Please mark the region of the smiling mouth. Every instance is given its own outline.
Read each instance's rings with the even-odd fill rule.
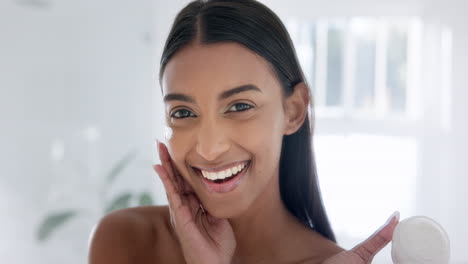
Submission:
[[[234,179],[238,176],[244,173],[249,167],[251,163],[251,160],[249,160],[244,163],[224,171],[220,173],[212,173],[205,171],[202,172],[201,170],[195,167],[192,167],[200,177],[201,177],[205,180],[216,184],[220,184],[228,182]]]

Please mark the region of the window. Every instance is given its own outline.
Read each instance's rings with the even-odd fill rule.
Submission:
[[[297,50],[298,56],[313,94],[317,113],[327,116],[349,116],[353,117],[364,116],[374,118],[385,118],[391,116],[397,116],[401,118],[409,118],[411,114],[408,107],[409,101],[418,101],[418,96],[412,96],[411,89],[417,88],[409,85],[408,71],[417,72],[419,56],[410,56],[411,48],[418,41],[410,35],[418,35],[420,21],[416,19],[388,19],[361,17],[345,19],[322,19],[310,22],[288,21],[287,26]]]

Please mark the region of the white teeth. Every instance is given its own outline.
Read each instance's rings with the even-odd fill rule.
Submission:
[[[239,165],[225,170],[220,172],[210,172],[202,170],[201,170],[203,177],[213,181],[219,179],[224,179],[232,176],[236,174],[242,170],[246,165],[246,163],[244,163]]]
[[[217,174],[212,172],[208,173],[208,178],[212,180],[216,180],[217,178]]]
[[[216,174],[218,174],[217,177],[218,179],[222,179],[226,178],[226,171],[222,171],[218,173]]]

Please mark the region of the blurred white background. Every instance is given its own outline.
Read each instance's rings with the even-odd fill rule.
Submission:
[[[3,228],[0,240],[0,263],[86,263],[88,233],[103,213],[117,207],[150,203],[162,204],[166,203],[163,188],[151,168],[156,159],[155,140],[164,138],[161,96],[157,78],[159,59],[165,39],[176,14],[188,1],[123,1],[0,0],[0,171],[0,224]],[[452,263],[468,263],[468,197],[465,190],[468,186],[468,156],[464,153],[468,146],[468,94],[466,72],[468,65],[468,2],[461,0],[288,0],[263,1],[278,14],[288,27],[315,97],[316,128],[314,141],[320,182],[326,207],[340,245],[350,248],[367,237],[381,225],[393,211],[400,210],[402,219],[416,214],[432,217],[446,228],[452,243]],[[38,229],[45,218],[56,213],[49,226],[62,223],[54,230]],[[391,263],[388,246],[376,258],[374,263]]]

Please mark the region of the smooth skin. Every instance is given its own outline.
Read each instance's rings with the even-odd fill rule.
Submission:
[[[154,206],[124,209],[105,216],[98,225],[93,235],[88,259],[91,264],[118,263],[233,263],[296,263],[353,264],[370,263],[375,254],[391,241],[393,231],[398,223],[398,216],[393,217],[368,239],[348,252],[300,222],[286,209],[281,199],[279,189],[279,163],[282,136],[295,133],[305,120],[311,99],[305,83],[299,83],[290,97],[285,97],[272,69],[264,59],[241,45],[234,43],[223,43],[204,45],[193,43],[176,54],[167,64],[163,79],[163,94],[182,94],[191,97],[191,101],[179,100],[166,100],[166,122],[170,135],[167,139],[167,145],[159,142],[157,147],[161,163],[152,166],[164,185],[169,204],[165,206]],[[241,183],[233,190],[227,193],[215,193],[208,191],[192,167],[212,168],[244,160],[252,160],[251,165]],[[251,90],[233,94],[225,98],[219,97],[224,91],[246,84],[255,85],[260,91]]]

